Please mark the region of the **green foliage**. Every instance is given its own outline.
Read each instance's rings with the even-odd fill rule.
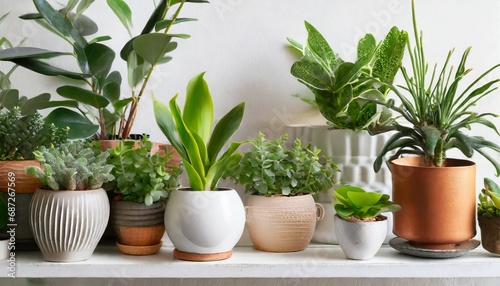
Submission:
[[[388,123],[390,118],[390,112],[385,107],[378,111],[375,101],[385,102],[385,97],[389,89],[385,86],[381,86],[373,79],[380,79],[388,82],[392,82],[400,66],[408,36],[405,31],[399,31],[395,26],[391,29],[383,41],[377,44],[373,35],[367,34],[359,41],[357,49],[357,60],[353,62],[345,61],[336,54],[322,35],[309,23],[305,22],[308,35],[306,44],[302,45],[291,39],[287,38],[291,45],[303,53],[303,57],[292,65],[291,74],[312,91],[315,97],[314,101],[322,114],[334,128],[358,130],[365,129],[374,125],[384,125]]]
[[[489,218],[496,217],[500,217],[500,188],[495,182],[488,178],[484,178],[484,187],[479,195],[479,202],[477,206],[477,210],[478,216],[484,216]]]
[[[94,144],[90,141],[85,141],[75,140],[61,145],[57,148],[53,148],[40,147],[40,149],[34,152],[36,160],[40,162],[42,168],[35,166],[27,167],[25,172],[40,179],[44,188],[55,190],[66,190],[70,191],[79,190],[92,190],[100,188],[103,184],[114,179],[114,176],[110,174],[114,166],[106,163],[109,152],[102,152],[98,144]]]
[[[133,12],[124,0],[107,0],[106,3],[124,26],[132,39],[124,44],[120,52],[121,58],[127,62],[127,78],[132,89],[129,97],[120,98],[121,93],[122,75],[117,71],[111,71],[116,53],[108,46],[102,43],[112,38],[108,36],[103,36],[87,39],[98,32],[97,24],[83,14],[92,4],[94,0],[68,0],[66,6],[57,11],[45,0],[33,0],[37,13],[26,14],[20,17],[25,20],[34,20],[46,29],[59,36],[69,44],[73,53],[64,53],[28,47],[11,47],[0,52],[0,60],[9,61],[40,74],[51,76],[59,76],[79,81],[88,87],[65,85],[57,89],[58,94],[66,99],[71,105],[66,104],[52,105],[60,107],[47,116],[47,120],[58,126],[72,126],[69,134],[70,138],[85,138],[93,135],[101,139],[116,138],[128,138],[136,117],[139,102],[145,91],[148,82],[156,65],[167,63],[171,58],[168,54],[178,47],[173,38],[187,39],[190,35],[176,34],[168,34],[172,25],[194,20],[190,18],[178,18],[181,10],[186,2],[200,3],[205,1],[186,0],[178,1],[161,0],[154,10],[140,35],[132,36],[131,31]],[[56,67],[50,59],[63,57],[66,63],[68,56],[72,57],[81,71],[75,72]],[[3,37],[0,42],[5,42]]]
[[[58,146],[67,141],[68,128],[58,128],[52,124],[46,123],[43,119],[41,114],[37,112],[33,114],[25,116],[21,116],[21,108],[16,107],[6,112],[0,112],[0,160],[31,160],[35,158],[33,152],[43,146],[47,147],[54,146]]]
[[[389,200],[390,195],[373,192],[367,192],[361,188],[353,186],[342,186],[334,190],[334,197],[338,203],[334,203],[334,207],[337,214],[338,215],[343,218],[354,218],[362,220],[369,220],[374,218],[384,212],[395,212],[400,211],[401,207]]]
[[[220,157],[219,154],[225,145],[240,126],[244,113],[245,104],[241,102],[220,119],[211,132],[211,126],[214,118],[213,103],[207,84],[203,77],[204,72],[193,77],[188,84],[186,100],[182,114],[176,102],[177,95],[171,99],[168,107],[154,99],[154,111],[157,124],[181,157],[189,179],[191,190],[203,191],[216,190],[218,182],[225,171],[233,167],[241,159],[241,154],[234,152],[242,144],[234,141]]]
[[[414,36],[415,42],[414,47],[408,41],[408,50],[411,61],[411,76],[405,67],[400,68],[406,85],[395,86],[390,83],[384,82],[396,95],[401,102],[401,106],[394,106],[394,100],[386,102],[385,106],[400,115],[401,120],[392,122],[392,124],[381,130],[371,130],[374,134],[389,131],[396,131],[394,135],[387,141],[374,163],[375,172],[380,169],[386,154],[391,154],[390,159],[396,158],[404,154],[414,154],[424,157],[426,165],[440,167],[446,158],[446,151],[451,149],[456,148],[469,158],[477,151],[493,164],[498,175],[500,171],[500,164],[495,158],[487,153],[484,149],[490,149],[496,152],[500,152],[500,146],[479,136],[466,135],[463,131],[477,125],[482,125],[493,130],[498,135],[498,131],[494,124],[486,118],[497,115],[490,113],[479,113],[471,110],[479,101],[496,89],[495,85],[500,79],[486,80],[491,72],[498,68],[500,64],[495,65],[473,80],[468,80],[469,84],[463,89],[459,88],[460,81],[473,69],[466,68],[466,61],[469,54],[470,48],[466,49],[456,69],[449,65],[453,50],[449,52],[442,68],[438,70],[435,64],[431,77],[427,77],[428,65],[425,58],[422,36],[417,29],[414,4],[412,4]]]
[[[8,207],[7,203],[4,198],[4,197],[0,195],[0,229],[7,225],[9,217],[8,212]]]
[[[133,201],[139,203],[144,203],[149,206],[155,202],[161,200],[166,199],[171,191],[178,186],[178,178],[181,172],[181,168],[169,168],[167,173],[166,165],[172,154],[162,155],[158,152],[153,155],[151,153],[152,143],[145,138],[142,141],[121,141],[117,147],[109,150],[111,155],[108,159],[108,163],[114,166],[111,174],[115,176],[116,184],[114,188],[115,193],[121,194],[121,199],[125,201]],[[137,143],[138,147],[133,146]]]
[[[315,194],[326,191],[334,185],[335,181],[334,174],[339,171],[338,167],[330,158],[318,156],[321,150],[315,148],[311,149],[310,145],[303,148],[299,139],[296,139],[291,149],[284,148],[287,140],[288,136],[284,135],[277,139],[273,140],[266,140],[264,134],[260,133],[258,139],[249,141],[252,145],[252,149],[245,153],[237,166],[227,170],[224,176],[229,177],[236,183],[241,184],[246,186],[246,192],[251,192],[266,196],[279,195],[291,196],[301,194]]]

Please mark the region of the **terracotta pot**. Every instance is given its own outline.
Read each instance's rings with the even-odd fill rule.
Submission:
[[[484,249],[492,253],[500,254],[500,217],[494,217],[490,218],[483,216],[478,216],[478,220],[481,232],[481,243]]]
[[[21,161],[0,161],[0,192],[8,192],[8,184],[11,177],[15,178],[15,186],[13,188],[17,194],[23,193],[22,194],[26,193],[33,194],[37,189],[41,188],[42,184],[38,178],[25,174],[24,169],[29,166],[36,166],[40,167],[40,163],[35,160],[23,160]],[[9,173],[13,173],[15,175],[10,177]]]
[[[446,249],[452,247],[456,244],[470,240],[476,234],[475,213],[476,195],[475,188],[476,168],[475,163],[467,160],[453,159],[447,159],[441,168],[434,167],[420,166],[421,157],[411,157],[392,160],[389,164],[392,173],[393,191],[392,200],[402,207],[401,211],[394,213],[394,233],[398,236],[408,240],[415,246],[433,249]]]
[[[293,197],[280,196],[268,197],[255,195],[251,195],[247,201],[247,224],[250,237],[256,249],[273,252],[288,252],[304,250],[309,244],[312,238],[316,225],[316,221],[322,219],[324,214],[323,206],[315,203],[312,195],[293,196]]]

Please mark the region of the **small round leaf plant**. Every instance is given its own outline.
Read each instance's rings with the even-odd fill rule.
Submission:
[[[388,199],[391,197],[387,194],[383,194],[374,192],[367,192],[361,188],[353,186],[342,186],[334,190],[334,198],[338,201],[334,203],[335,210],[338,216],[349,221],[376,221],[386,219],[380,214],[386,212],[397,212],[402,208]]]
[[[250,150],[243,154],[242,158],[236,167],[227,170],[223,177],[230,178],[236,183],[246,186],[246,191],[254,194],[266,196],[293,196],[303,194],[310,194],[314,195],[320,192],[325,191],[333,187],[336,182],[335,175],[339,170],[338,166],[328,157],[323,157],[319,155],[321,150],[309,145],[303,148],[299,139],[295,139],[293,146],[288,149],[285,146],[288,136],[286,134],[275,140],[266,140],[264,133],[260,133],[257,139],[248,141],[252,146]]]

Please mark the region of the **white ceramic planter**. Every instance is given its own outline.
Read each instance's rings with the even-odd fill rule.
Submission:
[[[245,223],[245,210],[241,199],[235,190],[231,189],[220,189],[216,191],[192,191],[188,188],[180,188],[171,192],[165,211],[165,225],[167,233],[175,248],[174,254],[176,258],[185,260],[200,261],[220,260],[229,258],[232,254],[232,250],[242,235]]]
[[[390,171],[385,165],[377,174],[373,170],[373,164],[379,151],[390,136],[390,134],[381,134],[373,137],[364,131],[355,132],[351,130],[331,130],[325,125],[291,125],[286,127],[286,131],[291,139],[298,138],[305,144],[310,143],[318,148],[322,150],[321,155],[331,156],[334,162],[338,164],[342,172],[337,174],[337,181],[341,181],[346,184],[358,186],[368,191],[373,191],[392,195],[392,184]],[[334,244],[338,243],[333,225],[335,211],[334,210],[332,204],[334,200],[331,189],[328,194],[320,194],[317,201],[325,208],[325,218],[317,222],[316,229],[313,236],[312,242]],[[388,218],[386,243],[395,236],[392,232],[392,213],[389,213]]]
[[[363,260],[371,259],[378,251],[386,238],[387,219],[373,222],[352,222],[342,219],[337,215],[334,216],[334,224],[335,230],[339,244],[345,255],[348,259]]]
[[[9,254],[10,252],[8,248],[8,246],[9,240],[7,239],[3,240],[0,240],[0,261],[6,260],[9,258]]]
[[[109,219],[110,209],[108,198],[103,188],[98,190],[78,191],[63,191],[37,190],[34,195],[30,203],[30,226],[36,242],[40,249],[45,260],[57,262],[69,262],[86,260],[91,256],[104,232]]]

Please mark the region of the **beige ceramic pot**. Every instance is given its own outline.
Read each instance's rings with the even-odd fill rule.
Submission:
[[[288,252],[304,250],[309,244],[311,240],[315,229],[316,221],[322,219],[324,214],[323,206],[315,203],[312,195],[305,195],[289,197],[285,196],[277,196],[269,197],[252,195],[248,198],[246,207],[247,215],[247,224],[250,237],[256,249],[273,252]]]
[[[455,244],[467,241],[474,237],[476,233],[475,215],[476,197],[475,186],[476,171],[475,163],[467,160],[453,159],[447,159],[441,168],[420,166],[420,157],[398,158],[389,162],[392,174],[393,190],[392,200],[402,207],[401,211],[394,213],[394,233],[398,236],[408,240],[415,246],[433,249],[442,249],[453,248]]]

